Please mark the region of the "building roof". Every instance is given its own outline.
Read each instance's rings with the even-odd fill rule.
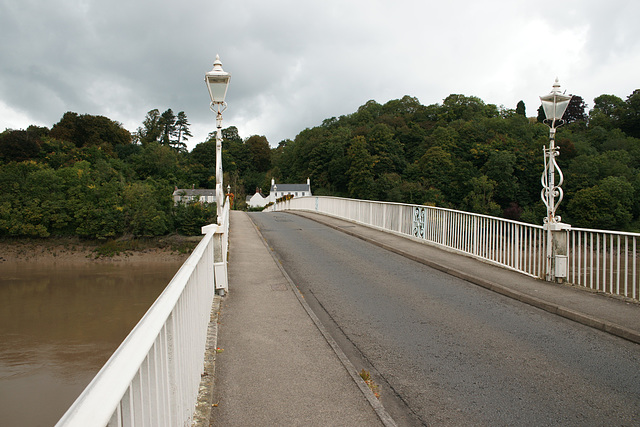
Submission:
[[[275,190],[273,185],[272,184],[271,191],[285,192],[298,191],[310,191],[309,185],[307,184],[280,184],[276,183],[275,185],[276,189]]]
[[[216,189],[175,189],[172,196],[185,196],[189,197],[196,196],[216,196]]]

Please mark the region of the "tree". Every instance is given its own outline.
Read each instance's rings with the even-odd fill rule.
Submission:
[[[419,101],[416,97],[405,95],[402,99],[398,100],[390,100],[383,106],[382,110],[384,114],[389,114],[395,116],[401,116],[410,115],[416,113],[422,107]]]
[[[133,155],[129,158],[129,162],[133,170],[136,172],[138,179],[144,180],[149,177],[153,177],[159,179],[175,180],[178,169],[178,154],[169,147],[161,145],[157,142],[151,142],[144,146],[140,152]]]
[[[237,127],[233,126],[224,129],[222,129],[222,136],[224,141],[232,141],[242,143],[242,139],[239,134]]]
[[[162,129],[160,121],[161,120],[160,113],[158,109],[153,109],[148,112],[143,121],[142,126],[138,128],[137,133],[137,138],[142,145],[145,145],[151,142],[159,141],[162,131]]]
[[[538,108],[537,113],[537,122],[542,123],[546,120],[546,116],[543,108],[541,104]]]
[[[40,148],[40,140],[31,133],[24,130],[7,130],[4,132],[0,133],[0,159],[5,162],[14,161],[22,161],[34,158],[39,154]]]
[[[250,159],[250,163],[253,169],[258,172],[267,172],[271,166],[271,152],[267,138],[264,136],[255,135],[248,138],[245,143],[248,149]]]
[[[357,123],[368,123],[373,121],[378,118],[381,112],[383,106],[374,100],[369,100],[363,105],[359,107],[357,111],[354,115]]]
[[[167,146],[171,147],[173,143],[173,138],[177,136],[176,117],[172,110],[170,108],[163,112],[160,117],[159,124],[161,130],[160,139],[160,143]]]
[[[202,226],[216,222],[216,207],[215,203],[209,204],[204,204],[197,202],[192,202],[190,203],[180,203],[173,208],[173,220],[177,231],[181,234],[191,236],[200,235]]]
[[[568,209],[570,213],[570,221],[574,226],[587,228],[617,230],[623,230],[627,228],[632,219],[632,210],[634,187],[623,177],[607,177],[595,186],[579,190],[568,204]]]
[[[499,205],[495,202],[493,198],[496,186],[496,182],[490,179],[485,175],[481,175],[483,176],[471,178],[470,183],[472,190],[464,199],[465,207],[472,212],[488,215],[499,215],[501,210]]]
[[[640,89],[636,89],[627,99],[620,111],[619,118],[619,124],[621,129],[628,135],[636,138],[640,138]]]
[[[347,151],[347,156],[349,163],[349,168],[346,173],[349,179],[348,184],[348,190],[351,197],[363,199],[368,199],[372,197],[374,193],[374,189],[373,168],[375,164],[374,158],[369,152],[366,145],[366,141],[363,136],[357,136],[352,141],[350,146]]]
[[[405,162],[404,157],[404,151],[402,146],[395,136],[392,128],[385,124],[379,123],[374,126],[366,138],[371,154],[375,156],[377,160],[375,168],[375,172],[376,176],[380,176],[386,173],[395,173],[400,172],[403,167]]]
[[[466,96],[459,94],[453,94],[444,99],[442,107],[442,119],[448,122],[459,120],[470,120],[482,117],[495,117],[498,115],[498,111],[495,105],[486,105],[480,98],[473,96]]]
[[[180,111],[177,116],[176,123],[177,139],[174,145],[180,151],[186,149],[186,145],[183,141],[189,140],[187,138],[193,136],[189,129],[190,124],[184,111]]]
[[[135,236],[149,237],[163,235],[169,230],[169,217],[166,211],[164,211],[162,204],[163,199],[167,199],[169,195],[158,190],[153,180],[131,182],[124,189],[123,201],[125,206],[124,213],[128,231]]]
[[[618,127],[619,115],[624,105],[624,101],[620,98],[614,95],[603,94],[594,99],[594,108],[589,113],[589,125],[594,127],[596,126],[600,126],[608,130]]]
[[[74,112],[68,112],[63,115],[61,120],[53,126],[49,134],[50,137],[74,143],[76,147],[100,146],[111,154],[114,146],[122,144],[130,144],[132,139],[130,133],[119,123],[102,116],[84,115],[79,115]]]
[[[515,201],[518,185],[518,181],[514,174],[515,167],[517,159],[514,153],[510,151],[495,151],[490,154],[488,159],[483,168],[487,177],[490,181],[494,181],[498,190],[495,198],[503,207],[507,207],[510,203]]]
[[[521,99],[517,104],[516,109],[516,114],[526,117],[526,113],[525,104]]]
[[[563,118],[567,124],[578,122],[587,122],[587,115],[585,111],[587,107],[582,97],[578,95],[572,95],[572,97],[563,116]]]

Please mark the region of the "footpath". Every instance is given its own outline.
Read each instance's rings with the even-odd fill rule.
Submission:
[[[260,235],[246,213],[231,210],[228,277],[229,281],[229,293],[220,302],[215,360],[215,376],[210,424],[216,426],[394,426],[393,422],[356,370],[325,330],[274,258]]]
[[[215,297],[219,305],[214,384],[210,423],[215,426],[277,425],[334,426],[395,426],[393,421],[321,324],[276,260],[246,213],[232,210],[231,214],[229,268],[229,294],[223,298]],[[294,212],[301,215],[419,262],[525,303],[640,344],[640,304],[570,286],[546,282],[407,238],[335,218],[308,212]]]

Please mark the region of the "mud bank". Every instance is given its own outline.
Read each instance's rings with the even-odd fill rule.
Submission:
[[[63,238],[37,240],[29,239],[0,240],[0,265],[21,263],[56,264],[118,263],[149,263],[182,261],[186,260],[200,240],[201,236],[188,237],[182,236],[170,236],[160,238],[143,240],[123,239],[104,242],[86,241],[75,238],[61,239]]]

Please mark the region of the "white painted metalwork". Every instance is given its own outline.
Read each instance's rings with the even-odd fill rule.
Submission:
[[[203,371],[207,330],[214,293],[214,288],[227,290],[226,265],[224,269],[215,269],[219,253],[225,263],[228,240],[229,204],[227,198],[222,215],[222,224],[203,227],[204,237],[152,306],[57,424],[61,427],[110,426],[190,426],[197,398],[201,375]]]
[[[545,278],[547,274],[547,236],[553,232],[552,244],[566,247],[566,255],[556,255],[554,259],[556,275],[576,285],[636,300],[640,299],[640,275],[637,269],[640,252],[640,234],[574,228],[558,223],[551,230],[548,225],[538,226],[505,219],[434,207],[330,197],[302,197],[271,206],[270,211],[290,209],[314,211],[424,241],[538,278]],[[557,240],[566,240],[566,244],[559,244]]]
[[[561,217],[556,215],[556,211],[564,196],[561,186],[563,182],[563,175],[555,159],[559,154],[559,149],[555,145],[556,128],[564,123],[562,118],[573,96],[562,94],[557,77],[550,93],[540,98],[546,118],[545,122],[550,128],[549,149],[543,147],[545,168],[541,177],[542,188],[541,193],[541,198],[547,209],[547,214],[543,222],[548,228],[546,246],[547,250],[546,259],[546,280],[551,281],[567,277],[563,262],[565,254],[558,255],[558,249],[563,252],[564,246],[559,247],[553,244],[553,237],[556,232],[562,232],[565,226],[555,227],[561,223]],[[556,174],[559,178],[556,184]]]
[[[271,206],[269,210],[299,209],[319,212],[428,242],[532,276],[539,277],[544,274],[543,256],[546,252],[544,233],[543,227],[494,217],[434,207],[331,197],[301,197]]]
[[[219,225],[212,224],[202,228],[202,233],[207,234],[213,231],[214,247],[214,261],[213,263],[215,275],[215,290],[223,296],[228,290],[228,282],[227,269],[229,218],[230,203],[227,197],[221,216],[218,220]]]
[[[546,118],[545,123],[550,127],[549,146],[548,150],[543,148],[545,160],[545,169],[541,177],[542,188],[541,195],[542,200],[547,208],[547,217],[544,219],[545,223],[556,223],[561,221],[560,217],[556,215],[556,209],[562,200],[564,195],[561,186],[563,182],[563,175],[555,159],[559,154],[559,150],[555,145],[555,140],[556,128],[562,125],[564,122],[562,118],[573,96],[561,94],[560,85],[557,77],[550,93],[540,98]],[[555,180],[556,172],[559,177],[557,185]]]
[[[216,135],[216,194],[217,208],[218,224],[221,224],[220,219],[222,215],[223,193],[222,151],[222,113],[226,108],[225,98],[231,76],[231,74],[223,70],[219,55],[216,55],[216,59],[213,66],[213,69],[205,74],[205,80],[211,100],[210,108],[216,115],[216,124],[217,128]]]
[[[612,231],[572,228],[569,232],[568,279],[571,283],[597,291],[621,296],[636,300],[640,299],[640,278],[637,270],[640,245],[640,233],[625,233]]]

